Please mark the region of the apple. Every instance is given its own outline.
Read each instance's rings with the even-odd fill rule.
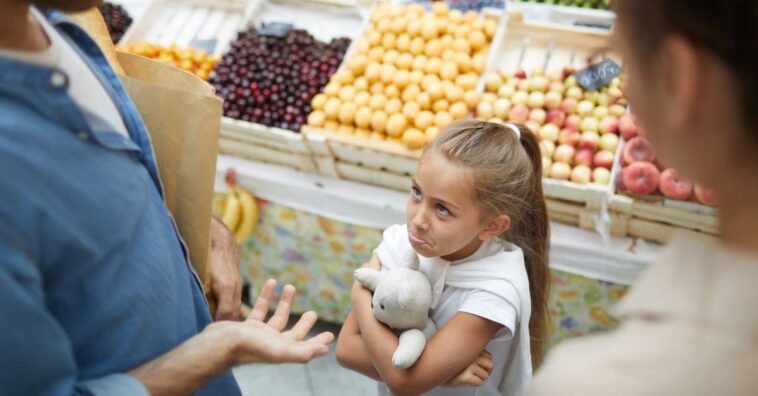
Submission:
[[[582,132],[588,132],[586,131],[594,132],[598,132],[600,123],[598,119],[594,117],[589,116],[582,119],[582,120],[579,127]]]
[[[609,107],[609,115],[617,117],[622,117],[626,112],[626,108],[623,106],[618,104],[614,104]]]
[[[603,105],[599,105],[593,110],[592,115],[596,118],[600,120],[609,115],[609,109],[607,106]]]
[[[560,109],[563,101],[563,98],[560,92],[556,91],[550,91],[545,94],[544,103],[546,108],[550,110],[555,109]]]
[[[594,151],[597,149],[599,140],[599,134],[596,132],[588,131],[582,132],[579,144],[579,148],[585,148],[590,149]]]
[[[625,140],[629,140],[637,136],[639,133],[636,122],[635,116],[631,114],[625,114],[620,117],[619,122],[619,131]]]
[[[577,114],[583,117],[586,117],[591,115],[595,107],[594,103],[588,100],[582,100],[578,103],[577,108]]]
[[[495,116],[504,120],[508,118],[508,113],[512,107],[512,103],[508,99],[502,98],[498,98],[494,103],[493,107],[493,111]]]
[[[548,88],[549,81],[546,77],[542,76],[536,76],[531,79],[530,86],[533,91],[546,92]]]
[[[512,85],[508,84],[504,84],[498,89],[497,94],[500,98],[510,98],[513,94],[515,91],[515,87]]]
[[[619,136],[612,133],[606,133],[600,136],[598,143],[598,147],[602,150],[610,151],[611,152],[616,152],[617,149],[620,142]]]
[[[594,151],[590,149],[584,148],[578,150],[575,155],[573,162],[575,165],[579,165],[592,166],[593,163]]]
[[[549,173],[553,162],[550,158],[543,156],[542,159],[542,175],[546,177]]]
[[[581,123],[581,117],[575,114],[570,114],[572,115],[567,116],[566,120],[564,124],[564,127],[575,130],[575,131],[579,131],[580,121]]]
[[[529,95],[526,91],[520,90],[518,90],[511,95],[511,100],[514,105],[520,105],[525,106],[527,103],[529,99]]]
[[[497,92],[498,88],[504,83],[501,77],[498,73],[491,73],[486,77],[485,82],[485,89],[490,92]]]
[[[608,90],[608,95],[609,95],[612,102],[617,100],[623,97],[623,93],[619,87],[610,87]]]
[[[559,144],[567,144],[572,146],[577,147],[581,138],[581,134],[575,130],[568,128],[563,128],[559,133],[558,140]]]
[[[576,99],[578,101],[582,100],[583,96],[582,91],[582,89],[577,86],[570,86],[566,91],[565,96],[568,97]],[[564,84],[568,87],[570,85],[566,84]]]
[[[618,132],[619,123],[618,118],[614,116],[609,115],[601,119],[599,127],[599,131],[605,134],[612,133],[614,134]]]
[[[564,123],[565,123],[566,117],[565,113],[561,110],[557,109],[552,109],[547,112],[546,118],[546,122],[549,123],[554,124],[559,127],[563,127]]]
[[[564,144],[558,146],[555,151],[553,158],[554,162],[560,162],[568,164],[572,164],[576,151],[574,147],[569,145]]]
[[[572,114],[576,113],[578,104],[577,98],[567,97],[562,101],[561,108],[564,112],[568,114]]]
[[[559,129],[556,125],[548,123],[542,126],[539,130],[538,134],[541,140],[549,141],[554,142],[558,141],[559,133]]]
[[[557,80],[550,82],[550,83],[548,87],[548,92],[556,92],[562,95],[566,88],[563,82]]]
[[[699,183],[695,183],[694,193],[695,199],[699,202],[707,205],[714,206],[717,204],[717,199],[716,201],[715,193],[710,189]]]
[[[523,123],[527,121],[529,114],[529,108],[524,105],[516,105],[511,108],[509,119],[510,122],[519,123]]]
[[[614,153],[610,151],[602,150],[594,154],[593,160],[593,166],[597,168],[604,168],[609,170],[612,169],[614,163],[615,157]]]
[[[542,124],[532,120],[528,120],[523,124],[531,131],[538,131],[541,127]]]
[[[539,142],[541,153],[543,157],[552,158],[555,152],[556,148],[555,144],[551,141],[543,140]]]
[[[591,182],[592,172],[589,166],[585,165],[578,165],[572,169],[570,179],[573,182],[579,184],[587,184]]]
[[[544,109],[540,108],[533,108],[530,112],[529,116],[529,120],[535,121],[541,125],[545,123],[547,115],[547,114]]]
[[[483,119],[489,119],[493,117],[494,116],[494,112],[493,105],[490,103],[485,101],[481,101],[477,106],[476,111],[478,116]]]
[[[516,85],[516,89],[518,90],[527,92],[530,91],[530,81],[527,79],[523,79],[525,80],[519,80]]]
[[[545,103],[545,94],[541,92],[535,91],[536,92],[531,92],[531,94],[529,94],[528,101],[527,103],[529,107],[534,108],[540,108],[544,107]]]
[[[609,169],[603,168],[595,168],[592,173],[592,181],[597,184],[604,185],[608,185],[610,181],[611,173]]]
[[[578,88],[578,82],[575,76],[572,75],[576,72],[572,72],[566,77],[564,81],[564,85],[568,88],[572,88],[574,87]],[[566,74],[566,69],[564,69],[564,74]]]
[[[526,71],[523,69],[518,69],[514,74],[515,77],[521,79],[525,79],[527,76]]]
[[[550,179],[551,178],[563,180],[568,180],[570,176],[571,172],[571,168],[568,164],[561,162],[556,162],[551,165],[549,175]]]

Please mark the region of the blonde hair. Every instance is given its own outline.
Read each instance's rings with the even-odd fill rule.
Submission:
[[[542,163],[538,140],[526,126],[515,125],[519,133],[501,124],[471,120],[462,120],[449,125],[426,150],[441,154],[448,160],[459,163],[472,171],[471,181],[477,201],[481,203],[485,216],[507,214],[511,221],[510,227],[501,237],[517,245],[523,250],[529,282],[532,311],[529,325],[531,341],[532,365],[535,370],[539,367],[547,347],[549,334],[547,304],[550,287],[550,273],[548,265],[549,225],[541,181]]]

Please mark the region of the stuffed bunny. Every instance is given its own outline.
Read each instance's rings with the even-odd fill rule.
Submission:
[[[399,344],[393,355],[392,362],[394,367],[405,369],[412,366],[418,359],[423,351],[427,342],[437,330],[433,321],[428,316],[432,300],[432,290],[429,282],[425,275],[419,271],[420,267],[418,255],[411,249],[403,257],[399,267],[383,272],[365,268],[357,269],[354,274],[357,281],[373,292],[372,307],[376,318],[399,333]]]

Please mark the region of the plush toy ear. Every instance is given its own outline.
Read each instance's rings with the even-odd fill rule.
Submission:
[[[413,270],[420,270],[420,262],[417,253],[412,249],[407,249],[403,254],[401,258],[402,262],[402,265]]]
[[[362,268],[355,270],[354,275],[355,279],[365,287],[372,291],[374,291],[378,285],[381,276],[381,272],[368,268]]]

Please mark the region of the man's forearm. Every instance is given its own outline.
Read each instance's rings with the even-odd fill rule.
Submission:
[[[186,341],[167,353],[132,370],[128,373],[144,384],[152,396],[171,395],[189,395],[201,387],[218,374],[229,369],[235,365],[234,356],[234,351],[236,344],[234,333],[230,323],[218,323],[211,325],[204,331]]]

